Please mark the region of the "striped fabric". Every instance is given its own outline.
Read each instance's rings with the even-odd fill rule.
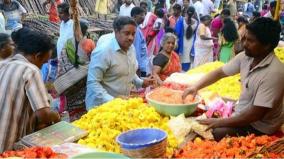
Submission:
[[[19,140],[22,137],[32,132],[34,125],[32,121],[32,117],[35,111],[45,107],[49,107],[47,92],[44,85],[39,69],[34,65],[29,62],[23,55],[17,54],[12,58],[0,62],[0,93],[1,91],[0,100],[0,152],[11,149],[13,148],[13,144]]]

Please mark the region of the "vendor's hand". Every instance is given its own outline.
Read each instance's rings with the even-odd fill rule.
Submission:
[[[194,99],[197,94],[198,90],[195,86],[191,86],[187,88],[183,93],[182,97],[183,101],[189,94],[192,94]]]
[[[217,128],[221,126],[220,123],[220,119],[215,118],[211,118],[209,119],[197,120],[200,124],[207,125],[208,125],[208,129],[207,127],[206,131],[210,129]]]
[[[51,125],[52,124],[54,124],[61,121],[61,118],[58,112],[52,111],[51,110],[50,117],[52,121]]]
[[[154,86],[157,82],[156,79],[155,79],[151,76],[147,78],[146,77],[143,81],[143,83],[142,87],[145,88],[150,86]]]

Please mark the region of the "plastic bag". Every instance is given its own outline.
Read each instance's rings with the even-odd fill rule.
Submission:
[[[214,137],[212,133],[212,129],[206,131],[206,129],[209,127],[206,125],[199,124],[199,122],[195,120],[207,119],[206,115],[204,114],[202,115],[195,118],[189,119],[188,118],[188,122],[191,122],[191,126],[193,131],[204,138],[210,140],[214,140]]]
[[[178,143],[182,143],[184,140],[187,134],[190,133],[191,129],[191,124],[188,122],[187,121],[184,115],[185,114],[182,114],[176,117],[172,117],[169,121],[168,124],[174,135],[177,139]]]

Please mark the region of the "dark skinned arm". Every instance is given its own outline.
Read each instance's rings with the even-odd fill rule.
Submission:
[[[49,107],[45,107],[45,108],[40,109],[35,112],[36,124],[36,129],[39,130],[46,127],[51,125],[60,121],[60,117],[58,113],[56,112],[51,111]]]
[[[156,78],[158,85],[162,85],[163,83],[164,82],[160,79],[159,75],[162,69],[160,66],[154,65],[152,71],[152,73],[155,80]]]
[[[208,129],[214,128],[225,127],[240,127],[248,125],[263,118],[263,117],[265,114],[270,108],[263,107],[259,106],[253,106],[242,112],[243,113],[234,117],[220,119],[214,118],[202,120],[199,120],[200,123],[206,125],[208,125]]]
[[[196,95],[198,91],[199,90],[212,84],[225,77],[227,77],[227,75],[223,72],[222,68],[219,68],[215,70],[204,76],[201,80],[191,87],[187,88],[184,92],[182,97],[183,97],[184,100],[188,94],[192,94],[193,96],[197,96]]]

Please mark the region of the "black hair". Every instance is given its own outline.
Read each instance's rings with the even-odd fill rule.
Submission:
[[[268,5],[264,4],[262,8],[263,10],[267,10],[268,9]]]
[[[205,15],[201,17],[200,20],[202,22],[209,20],[211,20],[212,19],[210,15]]]
[[[252,11],[254,12],[252,13],[254,18],[259,18],[261,16],[260,12],[256,11]]]
[[[130,25],[128,24],[136,26],[136,22],[131,18],[127,16],[118,16],[118,17],[114,19],[113,26],[113,27],[115,31],[119,31],[126,25]]]
[[[143,1],[140,2],[140,8],[141,6],[141,5],[145,5],[148,6],[147,2]]]
[[[174,33],[175,35],[175,32],[173,28],[169,27],[165,27],[165,33]]]
[[[192,19],[190,15],[194,15],[195,13],[195,8],[193,6],[189,6],[188,10],[187,8],[188,22],[187,21],[188,25],[188,26],[186,30],[186,39],[190,39],[192,36],[194,31],[193,30],[192,25],[191,27]]]
[[[227,17],[229,18],[225,18],[223,21],[224,25],[222,31],[221,31],[226,41],[231,42],[233,42],[237,40],[238,38],[238,32],[236,27],[234,23],[231,19],[232,18]]]
[[[239,23],[241,22],[247,24],[250,22],[247,20],[248,19],[243,16],[239,16],[237,19],[238,24]]]
[[[12,33],[12,38],[16,45],[18,50],[24,53],[25,54],[33,54],[38,53],[42,54],[46,53],[54,48],[54,44],[49,36],[44,33],[32,30],[24,27],[25,28],[19,29],[19,30]]]
[[[139,7],[134,7],[131,11],[131,17],[133,17],[146,12],[145,11],[143,8]]]
[[[85,36],[86,36],[89,25],[87,21],[83,20],[80,20],[80,25],[81,31],[84,37]]]
[[[279,22],[278,21],[274,21],[273,19],[265,17],[262,17],[258,18],[251,23],[246,26],[246,29],[255,36],[260,43],[265,45],[270,44],[271,44],[271,47],[269,51],[273,51],[273,49],[277,46],[280,39],[281,26]]]
[[[69,9],[70,7],[68,3],[64,2],[60,4],[56,7],[59,9],[64,13],[67,14],[69,14]]]
[[[226,16],[230,16],[231,14],[229,9],[227,8],[226,8],[222,10],[220,14]]]
[[[4,33],[0,33],[0,49],[4,47],[5,47],[5,45],[9,42],[10,38],[10,36],[8,34]]]
[[[159,0],[155,7],[158,8],[164,8],[165,4],[165,0]]]
[[[182,10],[182,9],[181,5],[180,5],[176,3],[175,5],[174,3],[173,9],[180,11]]]
[[[164,16],[164,12],[162,8],[160,8],[156,10],[156,14],[159,18],[163,18]]]
[[[278,1],[274,1],[270,2],[270,8],[276,8],[277,2]]]

